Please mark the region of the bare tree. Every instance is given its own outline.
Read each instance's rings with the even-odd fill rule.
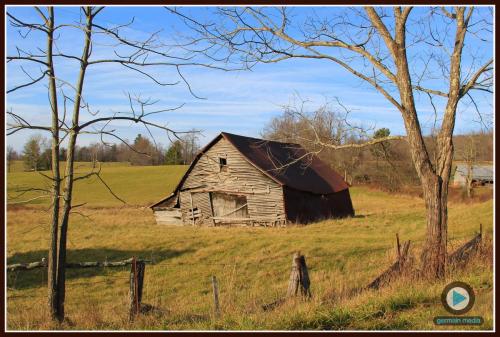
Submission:
[[[283,115],[273,118],[263,131],[262,136],[266,139],[292,143],[297,142],[307,150],[305,155],[311,158],[299,158],[283,163],[283,169],[301,159],[309,159],[305,162],[310,161],[313,155],[317,155],[343,173],[346,182],[352,184],[354,180],[354,170],[361,164],[363,157],[363,146],[355,147],[350,145],[355,144],[363,145],[366,140],[366,134],[370,128],[365,126],[350,124],[347,119],[350,112],[337,98],[338,107],[333,106],[333,102],[327,101],[312,112],[308,111],[306,107],[308,100],[302,99],[299,94],[287,105],[283,106],[284,111]],[[345,147],[335,150],[322,145],[317,142],[332,144],[340,147],[349,143],[349,147]]]
[[[46,37],[46,47],[26,50],[16,46],[16,53],[7,56],[7,62],[18,62],[29,79],[26,83],[7,89],[8,93],[28,88],[46,78],[50,107],[50,125],[35,125],[24,117],[22,112],[8,110],[7,134],[11,135],[22,130],[37,130],[49,132],[51,139],[51,162],[52,174],[45,177],[51,181],[51,189],[42,191],[52,198],[51,210],[50,239],[48,262],[48,298],[51,317],[60,321],[64,320],[66,247],[68,228],[72,211],[82,205],[73,205],[72,200],[74,182],[96,176],[114,196],[118,198],[100,176],[100,167],[94,167],[89,173],[77,176],[74,171],[75,151],[79,135],[85,134],[98,136],[103,144],[113,146],[105,139],[110,138],[123,142],[128,147],[134,150],[133,146],[125,142],[116,132],[112,122],[125,121],[143,126],[151,136],[150,128],[155,128],[164,131],[167,137],[180,138],[182,133],[152,121],[150,117],[165,112],[179,109],[182,105],[166,109],[153,109],[152,107],[157,101],[137,95],[128,94],[129,111],[120,111],[105,115],[92,109],[84,94],[85,79],[89,69],[98,65],[115,64],[146,78],[161,86],[170,86],[184,83],[193,96],[195,96],[181,70],[188,66],[211,66],[196,63],[180,56],[168,54],[171,50],[161,42],[157,31],[140,40],[130,38],[124,33],[133,21],[123,25],[100,25],[98,17],[105,7],[80,7],[80,21],[56,24],[54,7],[41,8],[33,7],[38,19],[31,23],[7,11],[7,16],[11,25],[19,30],[20,35],[25,39],[29,39],[33,31]],[[68,31],[76,29],[81,32],[82,40],[80,57],[76,54],[77,44],[72,45],[71,52],[66,52],[58,44],[59,37]],[[58,77],[55,60],[65,60],[74,64],[80,70],[74,81]],[[146,69],[154,67],[170,67],[178,74],[178,80],[174,82],[165,82]],[[67,144],[65,155],[66,165],[63,173],[60,167],[60,148],[63,141]],[[23,65],[36,65],[40,67],[40,73],[36,75],[24,70]],[[85,112],[89,119],[81,120],[82,112]],[[94,52],[98,48],[102,48],[102,54]],[[106,56],[97,59],[94,54]],[[99,37],[106,39],[105,44]]]
[[[476,140],[473,134],[469,136],[465,143],[462,147],[458,152],[458,157],[465,163],[466,169],[465,186],[466,193],[468,198],[472,198],[473,194],[473,182],[474,184],[473,175],[474,167],[477,161],[477,149]]]
[[[18,154],[13,147],[9,145],[8,147],[7,145],[7,153],[6,157],[7,161],[7,169],[9,173],[11,171],[11,167],[13,163],[13,161],[18,159]]]
[[[185,165],[189,165],[193,160],[199,149],[198,137],[196,133],[195,132],[191,132],[182,137],[181,137],[180,141],[182,146],[181,147],[183,162]]]
[[[492,8],[480,8],[458,6],[451,8],[447,7],[431,8],[395,7],[391,8],[351,7],[342,12],[337,9],[329,10],[323,17],[315,8],[309,15],[294,16],[290,7],[256,7],[220,8],[208,19],[197,19],[174,8],[166,9],[177,15],[191,28],[195,36],[182,45],[195,53],[201,53],[213,60],[242,63],[249,68],[258,63],[274,63],[296,58],[328,60],[375,89],[400,112],[403,119],[413,162],[421,183],[427,212],[427,233],[422,258],[428,276],[440,278],[445,276],[447,233],[447,210],[448,190],[453,154],[453,143],[452,139],[458,103],[466,97],[477,108],[472,89],[491,94],[493,67],[491,55],[492,23]],[[416,100],[416,95],[427,95],[433,105],[440,100],[442,112],[436,121],[441,121],[438,131],[435,162],[430,156],[424,140]],[[484,43],[487,47],[481,48],[469,44],[467,57],[463,57],[466,38],[468,42]],[[317,144],[334,149],[345,148],[348,144],[341,145],[326,143],[317,138]],[[372,144],[393,139],[389,137],[371,140],[365,144]]]

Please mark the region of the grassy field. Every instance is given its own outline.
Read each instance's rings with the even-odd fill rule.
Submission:
[[[116,195],[130,205],[148,205],[168,195],[175,187],[186,170],[188,166],[180,165],[158,166],[131,166],[126,163],[102,163],[101,177]],[[15,162],[8,176],[8,187],[7,191],[10,202],[19,203],[44,195],[43,193],[37,192],[21,193],[20,191],[29,187],[43,188],[48,189],[51,182],[41,174],[51,174],[47,171],[37,172],[22,172],[22,162]],[[96,177],[92,177],[75,182],[74,199],[74,204],[86,203],[86,207],[105,207],[124,206],[121,201],[113,197],[104,184]],[[76,163],[75,177],[82,176],[92,171],[91,163]],[[49,205],[51,198],[44,197],[32,200],[29,204]]]
[[[491,254],[478,258],[465,269],[448,271],[447,279],[431,284],[423,280],[403,279],[377,291],[367,291],[351,296],[352,290],[365,285],[391,264],[395,257],[394,236],[397,231],[403,240],[412,239],[413,252],[417,258],[425,232],[423,200],[411,196],[393,195],[363,187],[351,187],[352,200],[357,214],[354,218],[324,221],[306,226],[290,226],[286,228],[226,228],[173,227],[156,225],[151,210],[140,207],[167,195],[183,173],[185,167],[110,167],[103,168],[105,180],[131,205],[122,206],[94,181],[77,184],[76,202],[89,202],[73,218],[69,230],[69,261],[115,260],[137,256],[153,260],[154,264],[146,267],[143,301],[159,309],[129,324],[127,308],[129,268],[111,268],[68,270],[66,309],[68,319],[59,329],[229,329],[233,330],[250,329],[288,330],[293,329],[412,329],[436,329],[432,320],[435,315],[447,315],[439,300],[444,285],[459,279],[471,284],[476,292],[476,305],[467,315],[483,315],[485,322],[481,329],[492,329],[493,276]],[[48,329],[57,328],[48,322],[46,308],[46,275],[42,270],[8,273],[7,320],[9,329]],[[38,261],[47,254],[48,237],[48,216],[42,203],[8,207],[7,230],[7,247],[8,263]],[[490,242],[493,229],[493,200],[469,204],[451,203],[449,207],[449,251],[471,238],[481,222]],[[272,311],[262,311],[261,306],[285,294],[290,270],[292,255],[297,249],[304,253],[310,271],[312,299],[306,302],[290,301]],[[34,172],[14,172],[8,176],[9,196],[18,186],[41,182],[40,175]],[[222,314],[220,318],[213,317],[210,277],[215,274],[219,281]]]

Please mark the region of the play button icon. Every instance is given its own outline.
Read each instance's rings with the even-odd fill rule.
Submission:
[[[470,310],[474,303],[474,294],[472,288],[468,284],[461,282],[454,282],[447,285],[443,291],[441,297],[442,302],[446,310],[454,314],[462,314]]]
[[[453,296],[453,306],[455,307],[461,303],[468,298],[466,297],[468,296],[464,296],[457,291],[455,290],[453,290],[452,293],[453,293],[452,298]]]

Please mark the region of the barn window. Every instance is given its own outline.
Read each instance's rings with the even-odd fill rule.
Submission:
[[[227,171],[227,159],[225,158],[220,157],[219,160],[219,164],[220,170],[221,172],[226,171]]]

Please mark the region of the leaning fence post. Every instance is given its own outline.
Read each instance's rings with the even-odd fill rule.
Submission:
[[[129,319],[133,321],[133,317],[140,313],[142,297],[143,284],[145,269],[145,261],[138,261],[134,256],[131,262],[130,285],[130,314]]]
[[[479,236],[480,243],[479,246],[479,252],[482,253],[483,251],[483,228],[482,223],[480,223]]]
[[[216,276],[212,276],[213,297],[214,299],[214,315],[216,318],[220,317],[220,313],[219,294],[218,284],[217,281]]]
[[[305,261],[305,257],[298,252],[296,252],[293,257],[292,266],[287,294],[287,297],[298,296],[299,290],[302,296],[311,297],[310,288],[310,281],[308,273],[307,266]]]
[[[396,233],[396,241],[397,247],[398,261],[401,261],[401,248],[400,244],[399,235],[400,234]]]

